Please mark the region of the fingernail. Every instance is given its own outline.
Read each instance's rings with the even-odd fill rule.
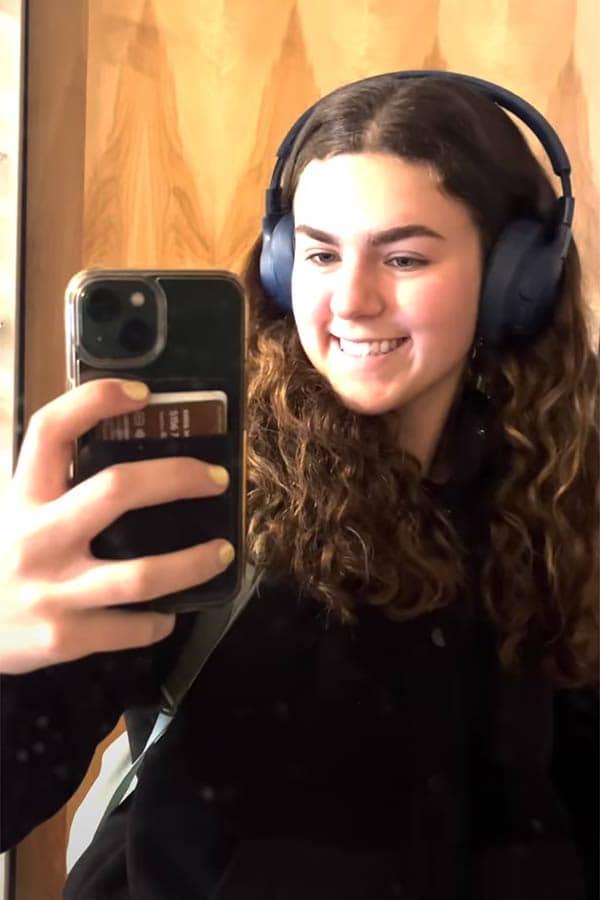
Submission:
[[[172,632],[175,624],[175,616],[171,614],[160,614],[160,618],[157,624],[157,631],[159,638],[165,637]]]
[[[135,400],[145,400],[149,393],[147,385],[142,382],[134,381],[124,381],[121,385],[123,391],[128,398]]]
[[[220,547],[219,552],[219,558],[223,566],[227,566],[232,562],[235,557],[235,550],[233,546],[229,543],[225,543]]]
[[[216,484],[220,486],[226,486],[229,482],[229,475],[226,469],[220,466],[209,466],[209,476]]]

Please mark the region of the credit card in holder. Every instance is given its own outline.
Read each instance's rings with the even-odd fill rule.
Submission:
[[[148,405],[142,410],[102,420],[93,430],[94,436],[102,440],[127,441],[146,439],[177,439],[191,437],[225,434],[227,430],[227,395],[221,391],[183,391],[183,392],[152,393]]]

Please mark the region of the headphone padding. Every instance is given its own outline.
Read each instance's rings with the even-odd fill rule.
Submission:
[[[270,237],[266,234],[263,238],[263,244],[260,261],[261,281],[267,293],[284,314],[292,310],[291,289],[291,281],[294,256],[294,219],[292,213],[287,213],[280,218],[273,228]]]
[[[545,323],[551,314],[562,267],[555,248],[546,238],[546,229],[543,223],[530,219],[519,219],[507,226],[498,239],[488,259],[482,289],[477,327],[477,335],[495,346],[512,337],[527,337],[536,333]]]

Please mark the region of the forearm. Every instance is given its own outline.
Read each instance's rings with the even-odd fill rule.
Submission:
[[[180,616],[174,633],[159,645],[113,653],[95,654],[82,660],[49,667],[22,675],[2,677],[1,717],[2,727],[0,847],[4,849],[14,845],[36,826],[59,810],[75,792],[86,772],[97,745],[113,729],[124,710],[132,706],[157,703],[159,686],[175,659],[191,624],[191,616]]]

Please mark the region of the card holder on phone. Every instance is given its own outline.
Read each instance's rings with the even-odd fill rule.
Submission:
[[[136,441],[142,439],[178,439],[191,437],[224,434],[227,430],[227,394],[222,391],[199,391],[164,392],[151,394],[148,405],[141,410],[102,420],[93,431],[93,435],[104,440],[123,441]]]

